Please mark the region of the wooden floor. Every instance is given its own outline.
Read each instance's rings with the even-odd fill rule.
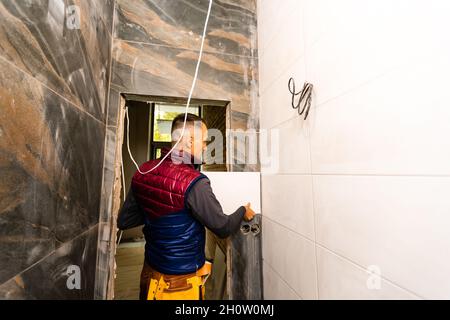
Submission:
[[[145,242],[131,242],[129,243],[121,243],[117,249],[116,260],[117,267],[116,271],[115,288],[115,300],[139,300],[139,295],[140,275],[144,260],[144,250]],[[225,257],[220,249],[216,249],[216,253],[213,266],[212,275],[208,280],[206,284],[206,300],[228,299],[226,289],[226,272]]]
[[[144,242],[139,242],[137,243],[125,243],[120,245],[117,250],[116,259],[117,269],[115,283],[115,300],[135,300],[139,299],[139,291],[140,275],[144,260]]]

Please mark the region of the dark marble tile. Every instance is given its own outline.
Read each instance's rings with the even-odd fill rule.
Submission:
[[[118,0],[116,7],[116,20],[115,36],[120,39],[171,46],[172,47],[199,50],[201,37],[208,7],[208,0],[182,0],[178,1],[168,0],[137,0],[133,1],[123,0]],[[205,44],[205,51],[257,57],[256,0],[214,0],[210,20],[208,25],[207,40]]]
[[[230,248],[230,256],[228,257],[230,298],[232,300],[261,300],[263,296],[262,253],[262,216],[257,213],[251,222],[241,222],[241,228],[234,234],[230,238],[229,244]],[[241,232],[245,228],[249,228],[248,232]]]
[[[111,229],[115,221],[112,221],[112,208],[115,172],[114,171],[116,156],[117,127],[108,126],[106,133],[105,158],[104,159],[103,175],[102,194],[100,207],[99,228],[99,235],[97,261],[96,279],[95,288],[95,299],[105,299],[107,296],[107,287],[110,274],[110,264],[112,252],[110,248],[111,244]]]
[[[109,100],[108,109],[108,117],[107,122],[108,126],[117,126],[118,122],[118,117],[120,105],[121,98],[119,90],[114,87],[114,85],[111,85],[110,88]]]
[[[105,118],[105,107],[110,75],[110,60],[112,38],[110,33],[112,20],[112,2],[73,0],[38,0],[32,1],[10,0],[0,0],[0,55],[6,58],[54,90],[101,120]],[[71,24],[70,14],[66,10],[72,5],[78,6],[80,14],[79,27],[75,24]]]
[[[110,273],[111,267],[112,256],[114,253],[111,247],[112,243],[111,242],[112,233],[111,222],[103,222],[99,224],[99,235],[97,251],[96,276],[95,286],[94,293],[94,299],[98,300],[102,300],[107,299],[108,293],[108,284],[110,279],[113,275]]]
[[[98,226],[95,226],[90,229],[73,240],[64,244],[47,257],[27,270],[8,281],[0,286],[0,297],[8,299],[94,299],[94,289],[98,234]],[[74,289],[70,290],[67,285],[68,276],[67,272],[69,267],[73,265],[79,267],[80,273],[80,289]]]
[[[108,222],[111,215],[112,203],[113,199],[112,198],[114,183],[114,169],[116,158],[116,148],[117,134],[116,136],[117,128],[115,127],[107,127],[106,134],[106,138],[105,153],[103,169],[103,175],[102,194],[100,210],[100,222]]]
[[[260,167],[258,155],[259,139],[257,128],[259,128],[259,123],[257,115],[258,113],[258,108],[255,113],[253,109],[251,114],[235,111],[231,111],[230,128],[232,133],[227,137],[228,145],[228,151],[230,153],[232,171],[239,172],[251,172],[260,171]],[[250,143],[253,149],[257,151],[254,153],[250,154]],[[243,146],[245,141],[246,145],[244,148]]]
[[[34,202],[32,189],[39,184],[21,171],[20,169],[16,170],[11,166],[2,166],[0,173],[3,178],[5,171],[9,171],[10,177],[14,176],[13,180],[21,180],[23,184],[30,183],[29,187],[23,185],[19,187],[14,191],[20,190],[20,195],[15,192],[7,196],[8,199],[3,198],[1,205],[3,210],[5,204],[5,200],[13,200],[18,205],[12,210],[7,210],[0,212],[0,283],[5,281],[35,262],[55,249],[55,240],[53,230],[55,220],[50,217],[31,217],[27,212],[45,208]],[[11,181],[1,183],[2,187],[8,186]],[[31,220],[43,220],[40,222],[36,222]]]
[[[116,0],[96,0],[92,1],[87,1],[91,4],[89,5],[95,6],[99,9],[95,10],[90,10],[92,15],[92,11],[94,11],[96,16],[100,17],[103,21],[105,23],[106,29],[112,36],[113,32],[113,20]]]
[[[148,95],[157,95],[171,97],[187,97],[191,86],[198,57],[198,53],[194,51],[178,49],[155,45],[149,45],[119,41],[115,41],[113,51],[113,73],[112,82],[120,91]],[[193,98],[231,101],[231,108],[237,111],[251,113],[251,108],[256,105],[255,92],[257,92],[257,63],[255,59],[228,55],[223,55],[212,53],[204,53]]]
[[[63,243],[72,239],[92,226],[98,224],[105,134],[105,126],[97,120],[85,113],[10,64],[0,58],[0,144],[0,229],[0,284],[41,259]]]
[[[240,112],[232,110],[231,113],[231,123],[230,128],[234,130],[247,130],[249,127],[250,116],[248,113]]]

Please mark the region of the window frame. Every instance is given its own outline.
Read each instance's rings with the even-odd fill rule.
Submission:
[[[171,148],[172,144],[171,142],[159,141],[154,141],[154,132],[155,124],[157,120],[156,113],[156,105],[158,104],[160,105],[165,103],[157,102],[150,102],[150,115],[149,124],[150,128],[149,151],[148,156],[149,154],[149,160],[157,159],[156,154],[157,156],[157,150],[164,148]],[[199,108],[199,116],[202,117],[202,109],[203,105],[197,104],[194,106]],[[184,108],[184,105],[180,104],[171,103],[170,105],[175,106],[180,106],[180,108]]]

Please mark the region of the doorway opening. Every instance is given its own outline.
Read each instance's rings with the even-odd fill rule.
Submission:
[[[129,134],[130,150],[134,158],[139,165],[149,160],[159,158],[161,154],[161,149],[165,147],[171,147],[171,122],[178,115],[185,112],[186,98],[161,97],[130,94],[123,94],[124,104],[128,107],[129,121]],[[144,261],[144,250],[145,242],[142,227],[139,227],[124,231],[117,246],[116,257],[116,276],[114,286],[114,297],[119,300],[138,299],[139,293],[140,275]],[[226,140],[226,131],[230,126],[230,114],[229,101],[219,101],[192,99],[189,108],[188,112],[198,115],[204,119],[209,129],[219,130]],[[214,259],[213,274],[207,282],[206,293],[206,299],[222,299],[227,297],[226,286],[226,273],[225,254],[223,245],[215,244],[213,250]],[[127,124],[122,127],[123,133],[122,156],[125,187],[125,194],[129,192],[132,177],[137,170],[128,153],[126,137]],[[215,150],[214,158],[224,160],[220,163],[202,165],[201,171],[228,171],[227,162],[227,144],[224,140],[222,150]],[[120,202],[121,207],[124,200],[122,191]]]

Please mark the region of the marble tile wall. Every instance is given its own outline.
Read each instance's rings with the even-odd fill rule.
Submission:
[[[106,270],[108,258],[114,246],[110,243],[107,235],[114,234],[114,221],[110,196],[113,191],[115,178],[114,167],[117,156],[115,146],[118,133],[118,118],[121,93],[176,97],[187,97],[192,83],[208,4],[208,0],[178,0],[174,1],[158,0],[117,0],[115,8],[111,79],[107,123],[107,144],[105,152],[104,175],[100,216],[101,232],[105,237],[105,243],[101,243],[102,253],[99,257],[99,265],[96,298],[105,298],[107,291],[103,284],[109,279],[111,271]],[[258,89],[258,76],[256,0],[214,0],[204,49],[204,53],[193,98],[230,101],[229,128],[234,129],[259,128]],[[233,171],[258,171],[258,165],[243,166],[235,164]]]
[[[187,1],[139,0],[134,1],[118,0],[116,7],[116,18],[114,32],[112,84],[120,92],[179,97],[187,97],[197,61],[208,1],[204,0]],[[231,113],[238,112],[249,115],[246,119],[232,123],[233,127],[244,129],[248,127],[254,128],[258,127],[258,105],[257,101],[258,85],[257,35],[256,28],[256,0],[222,0],[213,3],[198,80],[193,98],[231,101]]]
[[[47,298],[64,299],[76,298],[89,299],[94,298],[94,286],[103,167],[109,91],[114,1],[50,0],[20,1],[0,0],[0,177],[0,288],[0,298],[35,299]],[[67,269],[72,264],[80,267],[81,289],[69,290],[66,285]]]
[[[109,248],[93,244],[109,240],[111,229],[111,196],[114,180],[115,148],[117,133],[120,96],[121,92],[182,97],[187,97],[196,61],[208,1],[127,1],[37,0],[32,2],[0,0],[0,105],[0,170],[3,178],[0,182],[0,297],[19,298],[102,298],[106,292],[102,270],[86,269],[95,259],[94,251],[101,247],[105,254]],[[256,5],[254,0],[225,0],[214,2],[204,56],[194,97],[203,99],[226,100],[231,102],[231,128],[256,128],[258,124],[257,81]],[[82,272],[86,274],[84,288],[78,292],[67,292],[60,270],[69,263],[80,263]],[[49,291],[50,282],[59,283]],[[95,294],[92,284],[96,276]]]

